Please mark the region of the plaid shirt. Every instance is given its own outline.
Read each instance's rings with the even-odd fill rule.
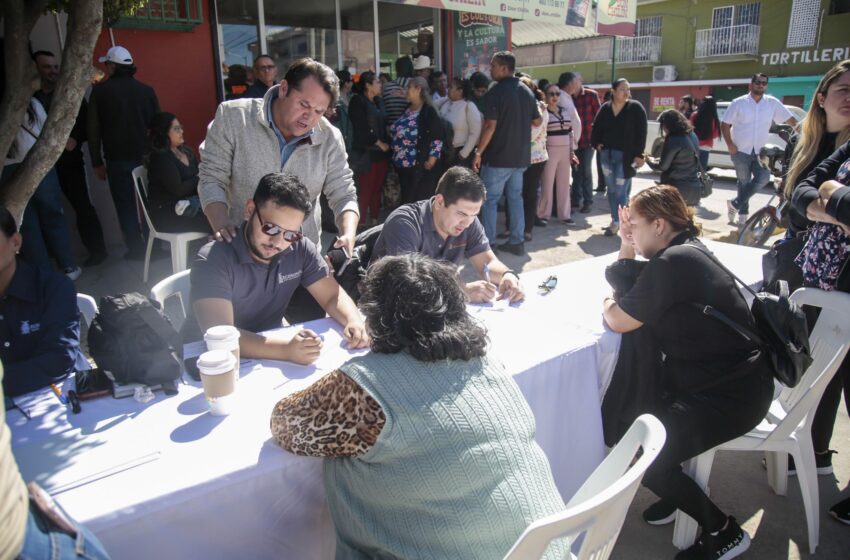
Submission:
[[[591,132],[594,119],[600,108],[600,103],[598,95],[595,90],[584,88],[583,93],[573,97],[574,103],[582,124],[582,133],[579,142],[579,149],[591,147]]]

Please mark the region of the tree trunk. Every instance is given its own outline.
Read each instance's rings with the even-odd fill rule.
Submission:
[[[0,155],[5,158],[18,132],[33,92],[31,86],[36,77],[36,70],[30,56],[29,45],[29,36],[39,16],[46,7],[47,0],[35,0],[31,2],[24,0],[3,0],[2,15],[4,22],[4,52],[6,70],[5,89],[0,100]]]
[[[27,202],[45,176],[53,167],[64,149],[76,119],[83,96],[89,84],[92,71],[92,53],[102,25],[103,0],[76,0],[70,4],[68,14],[68,34],[62,57],[62,64],[58,83],[52,100],[49,114],[41,135],[11,179],[4,188],[3,197],[5,205],[20,224]],[[34,20],[26,32],[27,36],[34,25]],[[22,110],[16,122],[21,122]],[[0,135],[4,127],[0,123]]]

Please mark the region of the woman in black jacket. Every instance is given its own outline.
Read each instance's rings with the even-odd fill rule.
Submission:
[[[349,103],[348,114],[353,130],[353,134],[350,160],[358,193],[361,226],[367,227],[377,223],[381,202],[381,194],[388,170],[388,153],[390,148],[385,125],[383,108],[381,102],[381,82],[375,72],[367,71],[360,75],[360,79],[354,86],[354,93]],[[367,211],[370,215],[367,219]]]
[[[197,187],[198,183],[198,161],[191,149],[185,145],[182,126],[174,114],[161,112],[153,116],[150,128],[151,149],[147,161],[149,193],[146,207],[156,230],[164,232],[210,231],[209,223],[201,210]]]
[[[647,132],[647,115],[642,105],[638,102],[630,99],[630,86],[627,80],[620,78],[612,83],[612,99],[602,105],[594,120],[591,136],[591,143],[597,150],[607,188],[611,219],[611,223],[605,230],[606,237],[616,235],[619,227],[618,208],[628,204],[631,187],[631,179],[645,162],[644,151]]]
[[[850,217],[847,213],[846,193],[850,192],[850,188],[839,189],[830,197],[826,192],[830,185],[835,186],[834,179],[841,164],[848,156],[834,151],[844,145],[845,152],[850,138],[850,105],[847,100],[850,93],[850,59],[837,64],[824,74],[817,87],[793,151],[789,170],[785,178],[785,194],[792,202],[788,207],[788,230],[776,251],[792,257],[800,253],[804,242],[802,234],[818,223],[843,223],[850,226]],[[845,402],[850,408],[850,358],[846,358],[825,390],[811,423],[811,432],[818,474],[829,475],[832,471],[832,452],[829,448],[843,389]],[[850,503],[845,501],[829,510],[831,514],[842,519],[846,523],[850,523]],[[850,267],[845,266],[845,273],[836,280],[836,289],[850,292]],[[798,268],[797,275],[786,275],[791,290],[801,286],[802,272]],[[793,471],[795,466],[789,461],[789,471]]]
[[[698,141],[693,133],[693,128],[683,114],[673,109],[669,109],[661,113],[658,118],[660,131],[664,137],[664,142],[660,159],[649,158],[648,163],[652,168],[660,172],[660,183],[677,187],[688,206],[697,206],[700,200],[701,186],[699,179]]]
[[[682,463],[718,445],[745,434],[763,419],[772,400],[774,384],[770,364],[754,342],[745,339],[721,321],[703,314],[694,304],[710,305],[736,322],[755,329],[754,319],[735,282],[720,266],[696,237],[700,231],[677,189],[664,185],[647,188],[633,197],[628,208],[621,209],[620,260],[640,267],[634,285],[603,301],[603,318],[614,332],[629,333],[642,329],[655,340],[656,346],[635,348],[638,358],[657,364],[657,400],[648,410],[657,416],[668,432],[664,448],[645,475],[642,483],[660,498],[642,516],[654,526],[673,522],[677,508],[696,520],[703,529],[698,542],[675,558],[736,558],[748,548],[750,539],[733,517],[724,513],[682,469]],[[636,253],[648,259],[638,266]]]
[[[407,93],[409,104],[402,116],[391,126],[392,162],[398,173],[402,192],[402,202],[407,203],[427,199],[434,195],[437,183],[442,171],[440,163],[445,135],[441,119],[437,111],[433,106],[427,82],[423,77],[414,77],[408,82]]]

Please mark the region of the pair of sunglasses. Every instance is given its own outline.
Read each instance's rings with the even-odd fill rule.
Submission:
[[[548,293],[555,289],[558,283],[558,279],[556,275],[550,275],[545,281],[541,283],[538,287],[543,293]]]
[[[293,230],[288,230],[270,222],[264,222],[259,213],[257,206],[255,205],[254,213],[258,220],[261,227],[261,231],[268,236],[273,237],[281,233],[283,238],[286,242],[294,243],[300,240],[303,236],[302,232]]]

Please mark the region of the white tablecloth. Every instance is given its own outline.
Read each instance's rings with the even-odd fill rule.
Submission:
[[[335,323],[327,318],[310,325],[326,339],[321,360],[309,367],[280,362],[243,361],[236,413],[224,418],[206,414],[202,392],[196,384],[182,385],[178,395],[167,397],[159,393],[149,404],[106,398],[84,403],[81,415],[68,414],[49,391],[38,392],[16,401],[34,417],[28,421],[15,409],[6,414],[13,433],[13,449],[24,477],[40,481],[74,517],[90,526],[116,558],[275,558],[324,559],[333,557],[333,528],[324,498],[320,459],[298,457],[282,451],[270,440],[269,413],[278,399],[308,385],[349,357]],[[471,312],[488,326],[493,351],[504,361],[533,410],[537,423],[537,439],[549,458],[559,490],[567,500],[604,456],[599,408],[601,391],[613,371],[620,337],[603,328],[600,312],[602,298],[610,291],[604,279],[603,268],[617,257],[612,254],[522,275],[529,297],[521,306],[504,309],[470,306]],[[759,277],[760,252],[714,243],[710,248],[749,284]],[[543,296],[534,287],[552,273],[559,277],[558,288]]]

